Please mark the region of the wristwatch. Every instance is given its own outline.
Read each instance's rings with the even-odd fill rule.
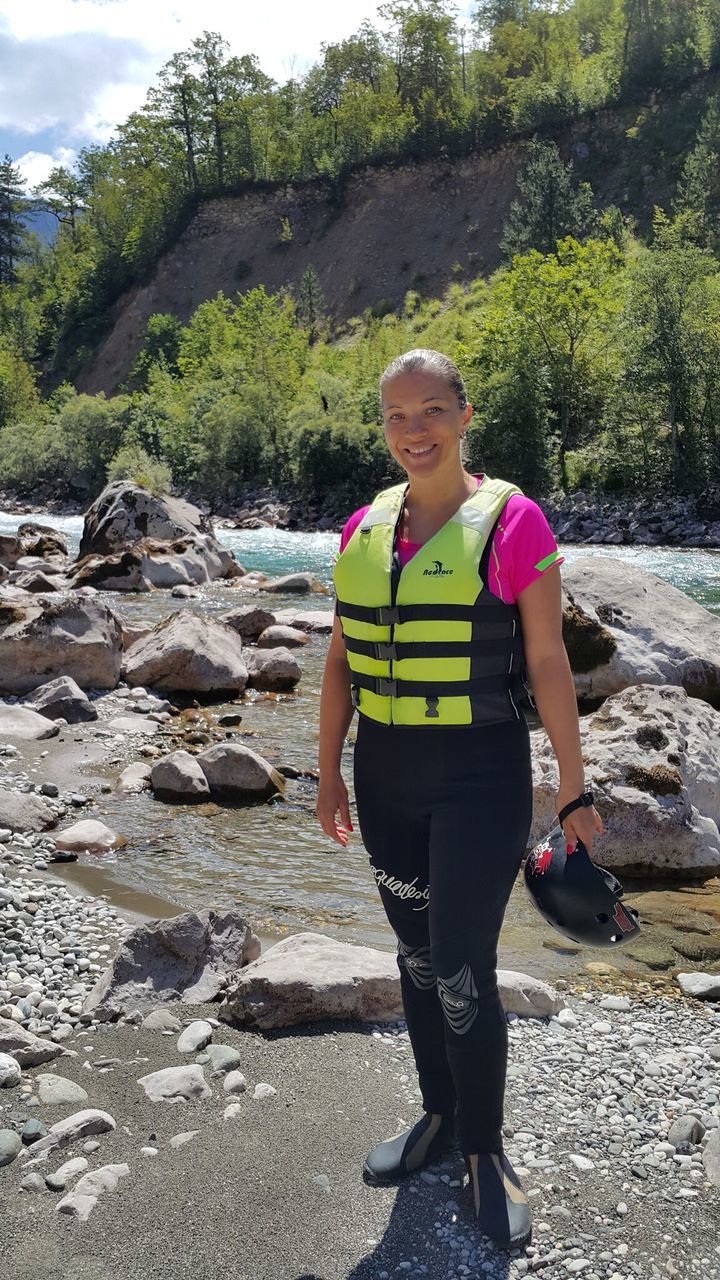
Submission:
[[[560,811],[557,816],[560,824],[564,821],[567,816],[576,809],[582,807],[591,807],[594,803],[594,794],[590,791],[586,791],[573,801],[566,804]]]

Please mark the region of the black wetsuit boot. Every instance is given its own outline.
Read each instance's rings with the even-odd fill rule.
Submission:
[[[480,1230],[494,1242],[502,1247],[510,1248],[519,1247],[530,1242],[532,1226],[529,1204],[519,1178],[505,1153],[501,1150],[498,1152],[464,1155],[469,1177],[474,1217]]]
[[[362,1171],[368,1180],[375,1183],[390,1182],[413,1173],[447,1154],[458,1152],[454,1116],[442,1116],[426,1112],[413,1128],[378,1144],[367,1155]]]

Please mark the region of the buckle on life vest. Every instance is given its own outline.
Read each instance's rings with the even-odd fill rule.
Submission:
[[[375,658],[382,661],[397,660],[397,646],[392,643],[379,642],[374,645],[375,653]]]
[[[397,625],[400,620],[398,607],[388,606],[382,606],[375,609],[376,625]]]
[[[425,718],[439,718],[438,703],[440,699],[436,696],[427,696],[425,700],[426,700],[427,709],[425,714]]]
[[[351,684],[351,700],[353,708],[359,709],[360,701],[360,687],[355,684]]]
[[[397,687],[398,681],[383,677],[376,679],[376,690],[377,694],[394,698],[398,697]]]

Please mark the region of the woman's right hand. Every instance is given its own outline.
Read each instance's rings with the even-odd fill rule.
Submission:
[[[338,770],[326,777],[321,772],[315,811],[323,832],[343,848],[347,847],[348,833],[353,830],[350,814],[348,792],[341,774]],[[335,818],[339,812],[339,823]]]

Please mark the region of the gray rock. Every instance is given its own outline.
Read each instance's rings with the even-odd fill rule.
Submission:
[[[51,1191],[63,1191],[71,1180],[86,1171],[90,1165],[85,1156],[73,1158],[65,1162],[54,1171],[46,1175],[45,1184]]]
[[[194,1131],[188,1131],[175,1135],[169,1139],[169,1144],[172,1149],[176,1150],[187,1144],[189,1142],[201,1131],[199,1129]]]
[[[210,1064],[213,1075],[223,1075],[238,1067],[241,1061],[241,1053],[231,1046],[219,1044],[209,1044],[205,1052]]]
[[[40,1073],[37,1078],[38,1084],[38,1094],[42,1103],[49,1105],[75,1105],[84,1103],[88,1101],[88,1095],[84,1088],[74,1082],[51,1073]]]
[[[77,1218],[82,1221],[87,1220],[100,1195],[115,1191],[120,1178],[129,1174],[129,1166],[125,1164],[111,1164],[84,1174],[70,1193],[57,1204],[57,1211]]]
[[[720,680],[720,618],[661,577],[615,557],[594,556],[580,558],[563,567],[564,618],[563,635],[579,697],[605,698],[631,685],[661,685],[682,686],[691,696],[715,701]]]
[[[3,1052],[0,1055],[0,1088],[4,1088],[8,1089],[16,1087],[20,1083],[22,1076],[22,1070],[19,1063],[15,1057]]]
[[[15,705],[7,706],[0,704],[0,740],[12,737],[25,740],[41,740],[56,736],[59,732],[59,727],[32,709]]]
[[[151,767],[140,763],[133,763],[125,768],[120,775],[116,784],[116,790],[123,794],[137,794],[145,790],[150,789]]]
[[[254,641],[269,627],[275,623],[276,619],[275,614],[266,609],[252,605],[231,610],[221,615],[221,620],[245,640]]]
[[[19,1185],[19,1190],[30,1193],[45,1193],[47,1189],[42,1175],[36,1172],[31,1172],[24,1177]]]
[[[200,1019],[192,1022],[183,1030],[177,1041],[177,1050],[181,1053],[194,1053],[208,1045],[212,1038],[213,1028],[207,1021]]]
[[[225,1076],[223,1083],[224,1092],[234,1094],[245,1092],[247,1088],[247,1082],[245,1076],[238,1070],[231,1070]]]
[[[281,775],[265,760],[250,748],[234,743],[219,743],[198,754],[197,761],[205,776],[213,794],[234,800],[257,801],[265,800],[276,794],[284,794],[285,782]]]
[[[497,970],[497,979],[501,1002],[506,1013],[513,1013],[523,1016],[537,1016],[541,1017],[557,1014],[565,1004],[563,997],[549,984],[541,980],[517,971]]]
[[[197,693],[242,692],[249,679],[243,658],[242,643],[235,631],[215,619],[186,611],[174,613],[156,625],[150,633],[126,652],[123,665],[123,676],[131,686],[149,686],[169,691],[181,691]]]
[[[366,947],[359,947],[317,934],[307,932],[293,935],[277,943],[239,974],[219,1009],[219,1018],[234,1025],[256,1027],[263,1030],[312,1022],[321,1019],[351,1019],[363,1021],[397,1017],[402,1007],[398,969],[395,954]]]
[[[0,691],[20,693],[29,691],[57,676],[72,677],[81,688],[112,689],[118,684],[122,651],[122,630],[119,621],[107,607],[94,599],[68,597],[47,603],[35,598],[27,605],[18,604],[4,610],[0,624]]]
[[[188,751],[178,750],[156,762],[151,769],[151,783],[154,794],[158,799],[188,802],[204,801],[209,798],[210,790],[207,779],[198,761]]]
[[[40,832],[56,826],[61,809],[57,804],[53,804],[50,799],[35,793],[21,793],[9,791],[0,786],[0,827],[15,832]]]
[[[34,1118],[26,1121],[21,1132],[21,1139],[24,1145],[28,1147],[34,1144],[41,1138],[47,1135],[48,1130],[43,1121],[37,1118]]]
[[[98,716],[97,709],[72,677],[62,676],[37,688],[32,695],[32,705],[38,713],[50,719],[64,718],[70,724],[97,720]]]
[[[212,1097],[212,1092],[205,1080],[202,1066],[197,1064],[189,1064],[182,1066],[166,1068],[141,1077],[138,1081],[151,1101],[156,1102],[166,1101],[171,1103],[183,1101],[200,1100]]]
[[[181,1024],[179,1020],[170,1014],[168,1010],[162,1008],[158,1008],[149,1013],[143,1020],[142,1025],[143,1029],[164,1032],[168,1031],[177,1032],[181,1031]]]
[[[10,1019],[0,1017],[0,1052],[11,1055],[23,1067],[36,1066],[54,1059],[64,1053],[63,1047],[46,1039],[42,1039]]]
[[[295,609],[283,609],[275,612],[275,622],[280,624],[287,625],[295,629],[322,634],[330,634],[333,628],[334,610],[311,610],[299,611]]]
[[[668,1142],[677,1147],[683,1143],[699,1144],[705,1132],[705,1126],[693,1115],[683,1115],[674,1120],[668,1132]]]
[[[47,1135],[34,1144],[33,1151],[36,1154],[66,1147],[71,1143],[89,1135],[110,1131],[116,1128],[115,1120],[109,1113],[96,1109],[85,1109],[64,1118],[52,1126]]]
[[[720,974],[712,975],[699,972],[681,972],[676,975],[679,984],[684,994],[692,996],[698,999],[711,1000],[720,1000]]]
[[[290,649],[306,646],[309,642],[309,636],[304,632],[289,626],[277,624],[267,627],[258,638],[257,643],[260,649],[270,649],[284,647]]]
[[[248,675],[248,682],[251,687],[264,691],[276,692],[289,691],[296,686],[302,675],[301,669],[296,659],[289,649],[281,647],[263,650],[257,649],[246,651],[246,660]]]
[[[16,1131],[7,1129],[0,1129],[0,1168],[1,1168],[13,1162],[22,1148],[22,1143],[20,1137]]]
[[[287,575],[262,583],[261,590],[281,594],[297,594],[320,593],[327,594],[326,590],[315,576],[308,572],[300,572]]]
[[[95,500],[86,513],[83,533],[79,550],[80,557],[93,553],[104,555],[115,553],[145,538],[172,541],[187,534],[193,535],[199,532],[212,534],[212,524],[197,508],[182,499],[165,496],[157,496],[140,486],[124,480],[119,480],[107,486]]]
[[[61,831],[54,837],[55,848],[62,851],[84,851],[99,852],[122,847],[127,843],[126,839],[98,820],[94,819],[84,819]]]
[[[703,1163],[706,1176],[713,1187],[720,1187],[720,1128],[715,1128],[712,1132],[703,1152]]]
[[[139,1006],[156,1005],[158,1000],[182,999],[191,1005],[215,1000],[236,972],[260,955],[260,942],[245,919],[235,910],[220,912],[208,910],[199,913],[189,912],[176,917],[143,923],[129,933],[110,965],[85,1000],[83,1012],[92,1014],[99,1022],[111,1019]]]

